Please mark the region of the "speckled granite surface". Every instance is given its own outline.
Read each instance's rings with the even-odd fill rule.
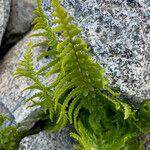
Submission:
[[[44,131],[43,131],[38,134],[27,137],[24,138],[21,142],[19,146],[19,150],[73,150],[72,147],[71,143],[71,139],[69,137],[69,130],[66,128],[61,131],[56,133],[51,133]]]
[[[83,28],[82,36],[89,44],[95,60],[103,65],[106,70],[106,74],[110,81],[112,87],[118,88],[129,96],[132,96],[140,98],[150,98],[150,1],[148,0],[90,0],[61,0],[63,5],[75,19],[78,25]],[[50,9],[49,4],[49,0],[44,0],[43,5],[47,15]],[[138,101],[141,99],[137,99]]]

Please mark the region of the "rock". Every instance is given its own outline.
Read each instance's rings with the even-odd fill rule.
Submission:
[[[6,127],[11,125],[16,123],[14,122],[15,120],[14,116],[12,114],[6,106],[1,102],[0,103],[0,114],[8,117],[10,120],[6,120],[6,123],[5,121],[4,126],[3,124],[0,128]]]
[[[93,53],[93,57],[98,63],[102,64],[106,71],[106,76],[110,81],[110,86],[114,88],[120,89],[122,92],[130,97],[134,97],[134,101],[141,102],[145,98],[150,98],[150,34],[150,4],[149,0],[141,1],[134,0],[130,1],[114,0],[84,0],[80,1],[76,0],[61,0],[62,4],[75,19],[76,23],[83,28],[82,36],[89,44],[91,48],[91,52]],[[44,9],[46,13],[50,12],[50,6],[48,0],[43,2]]]
[[[35,135],[33,135],[23,138],[21,142],[20,141],[19,150],[36,150],[34,149],[39,150],[74,150],[72,149],[71,140],[69,136],[69,130],[66,128],[61,131],[56,133],[50,133],[46,131],[43,131]]]
[[[1,41],[6,28],[9,16],[10,8],[10,0],[0,0],[0,44],[1,46]]]
[[[6,45],[17,42],[24,34],[24,33],[28,32],[31,28],[31,24],[35,16],[33,12],[36,6],[36,0],[24,0],[20,1],[16,0],[12,0],[12,4],[11,9],[10,18],[8,23],[6,36],[8,41],[7,41]]]
[[[30,28],[31,30],[31,23],[35,17],[34,13],[33,12],[36,6],[36,0],[31,0],[33,1],[27,0],[20,1],[14,0],[12,1],[11,12],[10,19],[8,24],[7,31],[7,35],[9,36],[11,35],[22,34],[28,31],[29,31]]]
[[[61,0],[62,4],[67,10],[75,19],[76,24],[82,28],[83,28],[82,36],[88,43],[91,49],[91,52],[95,61],[103,65],[106,70],[106,76],[110,82],[110,86],[120,90],[131,98],[133,97],[134,102],[141,102],[145,98],[149,98],[150,96],[150,52],[149,54],[150,49],[149,45],[150,45],[149,37],[150,33],[150,2],[147,0],[143,1],[131,0],[124,1],[118,0],[110,1],[112,0],[84,0],[80,1],[76,0],[71,1],[65,0]],[[49,2],[51,0],[44,0],[43,3],[43,7],[46,14],[49,14],[50,10],[51,10]],[[52,19],[49,17],[49,21]]]

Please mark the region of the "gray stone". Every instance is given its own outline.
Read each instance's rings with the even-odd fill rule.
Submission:
[[[10,0],[0,0],[0,44],[1,46],[1,41],[6,28],[9,16],[10,8]]]
[[[24,33],[28,32],[31,28],[31,23],[35,17],[34,13],[33,12],[36,6],[36,0],[22,0],[20,1],[16,0],[12,0],[11,10],[10,14],[10,18],[8,24],[7,31],[6,35],[8,39],[7,44],[13,43],[17,41]]]
[[[69,130],[66,128],[61,131],[56,133],[50,133],[46,131],[43,131],[35,135],[33,135],[23,138],[21,142],[20,141],[19,150],[72,150],[71,139],[69,137]]]
[[[14,117],[7,107],[1,102],[0,103],[0,115],[3,115],[9,118],[9,120],[6,120],[2,126],[0,128],[6,127],[11,125],[16,123],[13,121],[15,121]]]
[[[76,23],[83,29],[82,36],[88,43],[91,48],[91,52],[93,53],[93,57],[98,63],[102,64],[106,71],[106,76],[110,82],[110,86],[114,88],[120,89],[122,92],[130,97],[134,97],[134,101],[141,102],[145,98],[150,98],[150,4],[149,0],[126,0],[128,1],[117,0],[61,0],[62,4],[67,10],[75,19]],[[43,7],[46,13],[50,12],[49,5],[49,0],[43,0]],[[49,16],[49,20],[51,19]]]

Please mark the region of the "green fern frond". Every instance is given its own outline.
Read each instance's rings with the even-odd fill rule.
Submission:
[[[0,131],[0,148],[1,148],[5,150],[17,150],[18,148],[19,143],[21,139],[20,135],[17,131],[15,127],[10,126],[10,127],[5,128],[1,130]]]
[[[128,126],[133,120],[130,123],[129,120],[124,121],[123,117],[120,112],[120,114],[116,113],[115,117],[111,114],[107,114],[109,110],[108,111],[105,107],[101,107],[100,110],[91,114],[88,113],[83,111],[80,114],[80,119],[78,120],[77,127],[77,133],[71,133],[71,137],[72,136],[79,141],[80,145],[81,146],[77,148],[79,149],[86,150],[101,150],[99,149],[108,150],[112,149],[114,150],[118,150],[125,149],[130,146],[130,142],[134,139],[136,142],[137,134],[136,128],[134,125],[131,127]],[[137,142],[136,144],[134,143],[132,147],[136,146],[138,150],[142,150],[139,148],[141,147],[139,141],[137,145]],[[117,130],[116,128],[117,125]]]
[[[47,64],[47,65],[42,67],[37,73],[38,74],[42,74],[43,72],[43,74],[49,69],[57,64],[58,60],[56,59],[51,61]],[[46,74],[47,76],[49,75],[47,74]],[[51,74],[51,73],[50,72],[50,74]]]
[[[19,143],[21,139],[21,132],[20,134],[17,130],[17,127],[11,126],[6,127],[4,128],[5,127],[0,128],[0,149],[9,150],[17,150],[18,148]],[[5,121],[9,120],[11,119],[6,116],[2,115],[0,115],[0,126],[2,126]]]
[[[50,70],[45,73],[45,77],[47,77],[53,74],[55,74],[59,72],[60,72],[60,62],[59,61],[56,63],[55,64]],[[46,68],[47,68],[47,67],[46,66]]]
[[[33,64],[33,60],[32,47],[33,46],[32,42],[29,42],[28,45],[28,47],[26,51],[24,56],[24,60],[20,60],[18,64],[21,66],[17,68],[14,74],[15,79],[16,78],[18,77],[25,76],[31,78],[34,80],[35,78],[35,73]]]
[[[77,103],[81,98],[81,96],[80,95],[76,96],[72,102],[70,104],[68,111],[68,115],[70,123],[71,125],[73,122],[72,117],[73,119],[73,114],[74,108],[77,108],[75,106]]]
[[[104,77],[105,70],[104,72],[104,70],[100,65],[93,62],[92,58],[88,52],[89,49],[86,43],[80,38],[79,39],[79,35],[81,31],[76,25],[72,23],[73,19],[67,13],[64,8],[62,8],[58,0],[57,1],[53,0],[52,2],[53,10],[53,14],[52,14],[56,19],[52,22],[56,24],[56,26],[51,30],[56,33],[60,32],[62,36],[63,40],[59,43],[58,44],[56,49],[58,50],[60,54],[56,56],[60,59],[59,63],[61,70],[61,71],[64,75],[55,88],[54,96],[55,106],[56,107],[61,97],[69,88],[74,88],[78,87],[80,90],[80,94],[84,96],[85,98],[93,93],[93,91],[102,91],[98,93],[103,96],[102,97],[108,101],[112,102],[115,105],[116,109],[120,109],[124,110],[125,118],[126,119],[128,118],[131,113],[131,111],[130,107],[122,102],[122,103],[117,100],[106,95],[105,95],[103,91],[105,91],[109,93],[113,96],[119,96],[120,94],[121,93],[117,93],[112,90],[107,86],[108,82]],[[74,104],[80,105],[81,101],[73,103],[74,99],[72,99],[72,104],[73,102],[72,106],[76,106]],[[64,109],[66,109],[66,103],[65,98],[62,104],[62,107],[65,106]],[[68,110],[71,110],[75,108],[69,109],[68,107]],[[66,86],[71,85],[71,87]],[[87,103],[87,105],[91,102]],[[74,74],[75,76],[71,75]]]
[[[22,90],[22,92],[33,89],[42,90],[42,87],[39,85],[35,83],[32,84],[32,85]]]
[[[68,106],[68,105],[71,100],[76,98],[80,93],[80,89],[78,88],[73,89],[70,93],[69,93],[65,99],[61,108],[60,116],[58,120],[59,123],[59,120],[63,117],[65,110]]]
[[[32,101],[33,103],[33,99],[38,98],[42,98],[43,97],[43,93],[41,92],[37,92],[39,93],[32,94],[34,95],[26,99],[26,102]]]
[[[24,59],[19,61],[19,65],[20,65],[16,70],[14,74],[15,77],[20,77],[22,76],[27,77],[33,81],[33,84],[23,90],[23,91],[28,90],[36,90],[36,93],[31,96],[25,100],[27,101],[25,102],[32,102],[32,104],[27,107],[40,106],[42,106],[44,110],[45,114],[47,110],[48,110],[50,114],[50,119],[52,120],[54,112],[54,105],[52,101],[50,100],[52,100],[51,96],[52,90],[45,86],[38,78],[39,73],[42,71],[44,71],[44,68],[40,68],[43,70],[36,71],[34,70],[33,61],[33,54],[32,49],[33,45],[32,42],[30,42],[26,51],[25,52]],[[49,65],[48,67],[50,67]],[[38,91],[40,92],[37,92]]]
[[[79,119],[78,124],[78,129],[77,127],[78,132],[80,135],[77,134],[72,132],[71,131],[70,136],[74,138],[80,143],[80,147],[77,147],[77,150],[99,150],[100,148],[97,143],[98,142],[96,137],[95,135],[90,133],[90,131],[88,131],[88,129],[84,127],[81,121]]]
[[[62,95],[63,95],[69,90],[73,88],[74,88],[74,84],[73,83],[69,83],[64,86],[58,91],[59,90],[54,91],[54,94],[53,101],[55,101],[55,110],[56,110],[58,103],[58,102],[60,99]]]
[[[128,117],[129,119],[129,117],[132,113],[131,107],[126,103],[120,101],[120,103],[122,106],[124,110],[124,119],[125,121]]]
[[[53,32],[52,31],[47,19],[47,16],[43,13],[42,6],[42,2],[41,0],[37,0],[37,6],[35,11],[34,12],[37,16],[38,14],[38,18],[35,19],[32,24],[34,25],[33,30],[34,31],[39,29],[43,29],[45,31],[35,34],[31,35],[34,36],[43,36],[48,38],[48,40],[46,41],[41,42],[33,45],[35,46],[33,47],[41,46],[45,45],[50,47],[51,49],[55,49],[57,45],[57,40]]]

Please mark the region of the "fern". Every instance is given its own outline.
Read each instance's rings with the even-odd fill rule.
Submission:
[[[50,123],[54,125],[55,123],[55,127],[53,127],[53,131],[56,130],[58,130],[62,128],[66,125],[67,121],[67,118],[65,114],[61,120],[60,118],[60,123],[56,125],[57,120],[60,113],[60,107],[57,108],[57,111],[54,110],[54,102],[52,101],[52,97],[53,93],[50,87],[46,86],[38,79],[38,75],[40,75],[40,70],[36,71],[35,71],[33,63],[33,54],[32,49],[33,45],[32,42],[30,42],[24,56],[24,59],[19,61],[19,66],[16,70],[14,74],[14,76],[15,78],[23,76],[27,77],[33,81],[33,84],[28,87],[26,87],[23,91],[29,90],[33,90],[37,91],[30,97],[26,99],[26,102],[32,102],[32,104],[27,107],[41,106],[46,115],[47,111],[49,113]],[[54,116],[56,117],[53,117]]]
[[[37,0],[37,7],[34,13],[39,16],[33,22],[33,30],[37,30],[41,29],[44,31],[31,35],[34,36],[43,36],[47,38],[46,40],[39,43],[33,44],[30,42],[24,56],[24,59],[19,62],[19,66],[14,74],[15,77],[19,77],[23,76],[27,77],[33,81],[33,84],[23,90],[36,90],[35,94],[25,100],[28,102],[32,102],[32,104],[28,107],[41,106],[45,114],[47,123],[45,128],[54,131],[64,128],[69,119],[70,124],[73,124],[77,132],[70,135],[79,141],[80,145],[75,147],[76,149],[89,150],[108,150],[113,149],[117,150],[130,149],[134,148],[129,143],[135,142],[134,146],[136,149],[140,149],[140,143],[136,138],[142,133],[149,133],[149,123],[145,122],[147,118],[149,121],[150,112],[149,101],[146,101],[139,110],[132,110],[130,105],[118,99],[119,94],[108,87],[108,80],[104,77],[105,71],[102,66],[94,62],[89,52],[89,48],[84,40],[80,38],[81,29],[80,29],[74,24],[74,20],[60,4],[59,0],[52,0],[53,16],[52,22],[55,26],[50,27],[46,16],[43,12],[41,5],[41,0]],[[51,51],[46,51],[37,57],[38,62],[46,56],[53,56],[53,60],[51,60],[37,71],[34,68],[32,47],[43,46],[44,45],[50,47]],[[57,74],[57,78],[48,87],[39,80],[38,75],[46,78],[54,74]],[[57,33],[61,33],[61,40],[57,40]],[[148,104],[148,108],[144,106]]]
[[[47,75],[50,75],[58,69],[61,69],[61,77],[60,81],[55,88],[54,94],[53,101],[55,101],[55,109],[56,109],[58,102],[61,101],[61,96],[68,91],[72,89],[70,92],[69,97],[65,98],[62,104],[60,119],[62,117],[67,107],[72,113],[75,109],[74,100],[80,94],[77,104],[84,103],[80,109],[76,109],[76,114],[78,114],[82,107],[89,109],[91,113],[93,105],[89,105],[91,101],[98,101],[94,98],[94,95],[106,95],[100,91],[106,91],[113,96],[118,95],[114,92],[107,86],[108,82],[104,77],[104,69],[98,64],[94,63],[89,53],[88,52],[89,48],[88,48],[86,43],[79,37],[81,30],[73,23],[73,19],[60,5],[58,0],[52,0],[53,11],[53,15],[56,19],[51,22],[57,24],[51,30],[56,33],[61,33],[63,40],[57,45],[56,49],[60,54],[56,56],[59,58],[59,62],[55,66],[54,71],[50,71],[51,73],[47,73]],[[125,114],[125,119],[127,119],[131,113],[130,107],[124,103],[112,98],[105,96],[108,100],[117,105],[117,108],[122,109]],[[70,122],[73,122],[70,114]],[[69,102],[74,104],[71,104],[68,106]],[[78,115],[73,115],[77,117]],[[69,107],[72,106],[71,109]],[[70,112],[67,113],[71,114]]]
[[[34,70],[33,61],[33,57],[32,50],[33,44],[30,42],[24,56],[24,60],[21,60],[19,63],[20,67],[17,68],[14,74],[14,76],[15,78],[23,76],[30,78],[33,82],[34,83],[30,86],[24,89],[25,90],[35,89],[36,90],[41,92],[36,93],[32,96],[26,100],[26,102],[31,101],[32,101],[33,105],[30,106],[32,106],[41,105],[43,107],[45,114],[48,109],[51,113],[50,114],[50,118],[52,121],[52,115],[54,112],[53,105],[54,104],[47,102],[51,100],[51,97],[50,92],[44,84],[39,80],[37,76],[38,76],[37,72]],[[38,97],[40,100],[40,104],[39,101],[33,100],[35,99],[37,100]]]
[[[77,130],[78,134],[74,133],[69,134],[80,142],[80,147],[75,145],[76,149],[89,150],[108,150],[112,149],[115,150],[126,149],[127,147],[134,147],[136,146],[136,149],[140,150],[141,149],[141,145],[139,141],[137,141],[137,144],[134,143],[132,146],[130,146],[130,142],[138,140],[135,138],[140,134],[138,133],[140,133],[136,127],[137,126],[131,125],[133,122],[132,118],[131,120],[124,120],[123,117],[122,113],[115,112],[115,110],[111,110],[109,106],[109,108],[105,107],[100,107],[100,109],[96,112],[88,115],[88,112],[84,112],[83,110],[81,114],[80,112],[80,118],[78,121],[78,125]],[[109,113],[111,112],[112,114]]]
[[[48,46],[53,49],[55,49],[57,45],[57,41],[55,36],[51,30],[50,26],[47,20],[47,16],[43,13],[42,7],[41,3],[42,5],[42,1],[41,0],[37,0],[37,7],[34,12],[38,17],[32,22],[33,26],[34,24],[33,31],[41,29],[45,30],[44,31],[36,34],[31,35],[34,36],[42,36],[47,37],[47,40],[40,43],[35,44],[33,45],[34,47],[41,46]]]

